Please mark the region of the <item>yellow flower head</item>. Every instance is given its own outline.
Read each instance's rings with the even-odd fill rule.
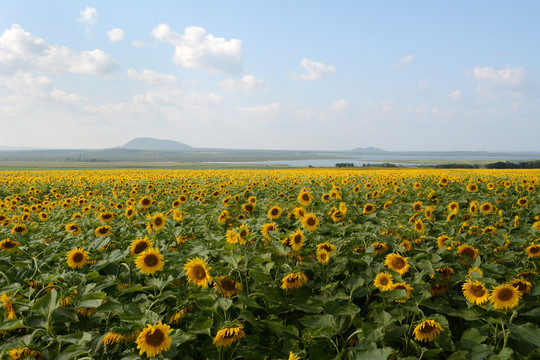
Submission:
[[[160,320],[159,324],[153,325],[148,324],[146,328],[140,333],[136,340],[137,348],[140,349],[139,355],[143,355],[145,352],[147,357],[154,357],[161,354],[163,351],[167,351],[170,348],[172,339],[168,334],[173,331],[167,324],[162,324]]]
[[[135,260],[136,265],[140,270],[142,274],[153,274],[158,271],[162,270],[164,266],[164,258],[160,253],[158,249],[151,248],[147,248],[147,249],[140,253]]]
[[[413,330],[413,334],[416,340],[422,342],[430,342],[434,340],[440,333],[444,331],[443,327],[437,322],[433,320],[424,320]]]
[[[188,277],[188,281],[199,286],[204,288],[208,286],[212,281],[208,271],[212,268],[207,266],[203,259],[197,257],[190,260],[184,265],[184,269]]]
[[[213,340],[213,344],[219,347],[229,347],[236,341],[244,337],[245,337],[245,333],[243,329],[243,325],[239,325],[234,327],[229,327],[219,330]]]
[[[68,265],[72,268],[76,268],[83,267],[86,263],[88,259],[89,255],[87,251],[84,250],[84,247],[78,248],[77,246],[76,248],[70,251],[66,256],[66,261]]]

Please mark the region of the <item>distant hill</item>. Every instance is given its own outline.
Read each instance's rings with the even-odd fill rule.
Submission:
[[[151,138],[137,138],[130,141],[124,145],[119,147],[125,149],[144,150],[157,151],[168,151],[185,150],[192,149],[192,147],[183,143],[171,140],[163,140]]]
[[[372,153],[380,153],[385,152],[387,151],[377,148],[373,147],[369,147],[361,148],[363,147],[353,148],[352,152]]]

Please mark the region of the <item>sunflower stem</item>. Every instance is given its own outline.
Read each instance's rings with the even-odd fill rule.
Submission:
[[[504,325],[503,327],[504,338],[502,350],[504,350],[507,344],[508,339],[511,332],[509,327],[508,326],[506,332],[504,332]],[[512,323],[513,319],[517,316],[517,311],[514,310],[509,320],[508,325]]]

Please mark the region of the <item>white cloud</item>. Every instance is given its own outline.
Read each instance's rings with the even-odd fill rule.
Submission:
[[[245,93],[249,93],[261,91],[268,91],[268,84],[261,79],[257,79],[254,75],[248,74],[239,79],[240,80],[232,78],[221,81],[219,84],[224,90],[229,91],[240,91]]]
[[[273,103],[266,105],[262,106],[244,107],[238,107],[237,109],[240,113],[252,115],[276,114],[280,111],[280,107],[279,103]]]
[[[460,90],[456,90],[454,91],[448,95],[450,99],[454,101],[458,101],[461,97],[461,92]]]
[[[524,82],[525,76],[525,71],[523,67],[516,67],[506,66],[504,69],[496,70],[492,67],[486,67],[475,67],[473,70],[473,75],[475,79],[482,81],[486,81],[506,86],[516,86],[520,85]]]
[[[394,66],[400,68],[404,68],[406,67],[413,62],[415,58],[414,57],[412,54],[408,54],[408,55],[402,57],[398,62],[394,64]]]
[[[53,46],[47,45],[43,39],[34,36],[26,31],[18,24],[13,24],[11,28],[4,31],[0,37],[0,63],[16,71],[20,69],[35,70],[44,72],[59,73],[71,72],[72,73],[103,74],[108,73],[119,68],[119,64],[107,54],[99,49],[77,53],[66,47],[60,46]]]
[[[158,40],[170,43],[175,47],[175,52],[173,58],[174,62],[186,68],[191,69],[197,68],[206,70],[217,73],[234,74],[242,73],[243,47],[242,40],[234,39],[227,40],[221,37],[215,37],[211,34],[207,34],[204,28],[196,26],[186,27],[183,34],[172,31],[168,25],[162,23],[152,30],[151,34]]]
[[[430,82],[431,82],[431,79],[428,78],[428,79],[423,80],[418,83],[418,87],[421,89],[424,89],[428,87]]]
[[[148,44],[143,41],[137,40],[135,40],[131,42],[131,45],[135,47],[136,47],[140,48],[145,47],[150,45]]]
[[[344,111],[348,109],[351,103],[351,102],[345,99],[341,99],[333,102],[333,103],[329,108],[328,110],[331,111],[336,112],[340,112]]]
[[[327,65],[321,62],[317,62],[310,59],[305,58],[301,60],[301,64],[307,72],[307,74],[302,74],[292,73],[291,76],[294,80],[302,81],[305,80],[319,80],[329,75],[335,75],[336,71],[335,67],[331,65]]]
[[[108,31],[107,34],[108,37],[111,42],[115,42],[123,40],[125,33],[122,29],[118,28],[115,28]]]
[[[127,74],[131,80],[136,80],[145,82],[150,85],[157,84],[169,84],[176,83],[179,79],[173,75],[162,74],[157,72],[153,70],[143,70],[139,72],[132,68],[127,70]]]
[[[98,22],[99,15],[96,9],[88,6],[82,11],[80,11],[80,18],[77,20],[80,22],[84,22],[90,24],[88,25],[93,25]]]

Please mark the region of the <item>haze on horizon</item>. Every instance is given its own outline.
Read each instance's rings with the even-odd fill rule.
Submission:
[[[359,147],[375,147],[390,151],[444,151],[467,150],[500,151],[540,151],[540,77],[540,2],[526,1],[501,2],[481,1],[432,2],[427,0],[411,2],[389,1],[274,1],[270,2],[222,1],[179,2],[71,1],[39,2],[25,0],[14,2],[3,1],[0,16],[0,121],[0,146],[55,148],[108,148],[122,145],[135,138],[148,137],[178,141],[199,148],[314,150],[348,150]]]

